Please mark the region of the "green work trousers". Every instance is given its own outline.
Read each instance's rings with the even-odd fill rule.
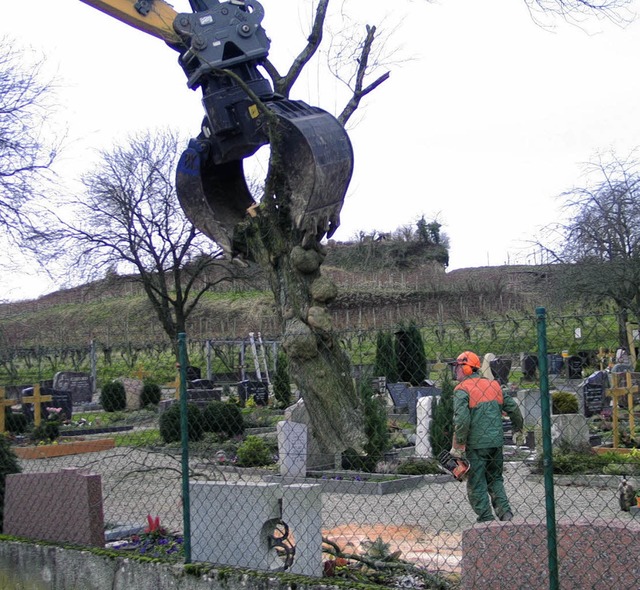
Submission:
[[[511,510],[504,487],[503,474],[503,457],[502,446],[493,448],[473,449],[466,448],[466,456],[470,464],[470,468],[467,481],[467,495],[471,506],[478,517],[477,522],[494,521],[493,508],[498,518],[502,519],[503,515]]]

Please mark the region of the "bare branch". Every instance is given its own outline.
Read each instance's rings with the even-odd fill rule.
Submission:
[[[274,84],[275,91],[283,96],[288,97],[291,90],[307,63],[311,60],[318,50],[322,41],[325,21],[329,4],[329,0],[319,0],[316,10],[311,32],[308,38],[307,44],[294,60],[285,76],[280,76],[274,66],[269,62],[265,63],[265,68],[271,77]]]

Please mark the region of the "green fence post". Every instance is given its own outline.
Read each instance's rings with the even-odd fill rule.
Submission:
[[[184,559],[185,563],[191,563],[191,542],[190,519],[189,476],[189,445],[188,422],[187,383],[187,371],[186,336],[185,332],[178,335],[178,340],[180,367],[180,414],[182,457],[181,463],[182,477],[182,497],[183,511],[184,545]]]
[[[539,306],[536,310],[540,384],[543,457],[546,514],[547,538],[549,577],[549,590],[559,590],[557,549],[557,542],[554,492],[552,442],[551,437],[551,407],[549,391],[547,351],[546,318],[545,308]]]

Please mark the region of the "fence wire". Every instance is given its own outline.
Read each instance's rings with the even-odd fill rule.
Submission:
[[[636,372],[634,326],[620,326],[614,316],[547,317],[543,314],[524,318],[399,326],[387,331],[344,331],[339,338],[352,363],[354,390],[365,416],[366,454],[349,449],[338,455],[322,450],[300,401],[306,394],[288,377],[286,357],[274,337],[261,341],[182,342],[181,378],[167,384],[172,365],[158,369],[159,378],[144,368],[145,355],[119,380],[100,378],[102,357],[97,355],[98,382],[90,401],[76,402],[71,392],[54,388],[44,368],[41,383],[3,389],[0,411],[7,433],[0,450],[3,534],[89,546],[99,545],[129,554],[297,573],[391,587],[426,588],[563,588],[640,588],[639,524],[640,440],[636,425],[640,373]],[[469,480],[460,482],[438,464],[436,457],[453,446],[455,383],[451,363],[463,351],[474,351],[481,360],[480,374],[498,382],[504,397],[514,399],[525,420],[520,437],[508,416],[502,416],[500,447],[489,466],[491,490],[502,459],[505,490],[513,517],[505,522],[500,498],[493,496],[492,521],[477,523],[477,489],[467,483],[478,480],[472,447],[465,454],[472,464]],[[15,357],[5,382],[15,384],[24,369]]]

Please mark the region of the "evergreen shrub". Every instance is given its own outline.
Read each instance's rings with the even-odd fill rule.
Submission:
[[[552,393],[552,414],[573,414],[578,413],[579,407],[577,397],[569,392],[561,391],[557,391]]]
[[[291,399],[292,395],[291,391],[290,378],[288,367],[288,358],[283,352],[279,352],[277,360],[277,364],[275,374],[273,380],[273,395],[281,408],[287,408],[291,403]]]
[[[181,412],[179,403],[175,403],[160,415],[159,424],[160,434],[165,443],[177,442],[181,442]],[[191,403],[187,405],[187,417],[188,441],[197,441],[201,440],[204,434],[204,428],[202,412],[196,404]]]
[[[111,412],[122,411],[126,409],[126,394],[124,386],[121,382],[116,381],[112,381],[105,384],[102,388],[100,398],[100,403],[105,412]]]
[[[244,430],[244,421],[242,413],[240,409],[236,404],[219,401],[211,401],[205,408],[203,412],[203,424],[205,432],[211,432],[222,435],[228,438],[243,434]]]
[[[20,413],[9,411],[7,411],[5,417],[5,427],[8,432],[15,435],[18,434],[22,434],[26,432],[28,428],[28,423],[27,418],[25,414],[20,412]]]
[[[145,381],[143,387],[141,394],[140,403],[140,407],[144,408],[150,405],[157,406],[161,400],[161,390],[160,386],[156,383],[152,381]]]
[[[268,444],[261,437],[250,435],[240,445],[237,450],[237,464],[243,467],[254,467],[270,465],[274,463],[272,451]]]

